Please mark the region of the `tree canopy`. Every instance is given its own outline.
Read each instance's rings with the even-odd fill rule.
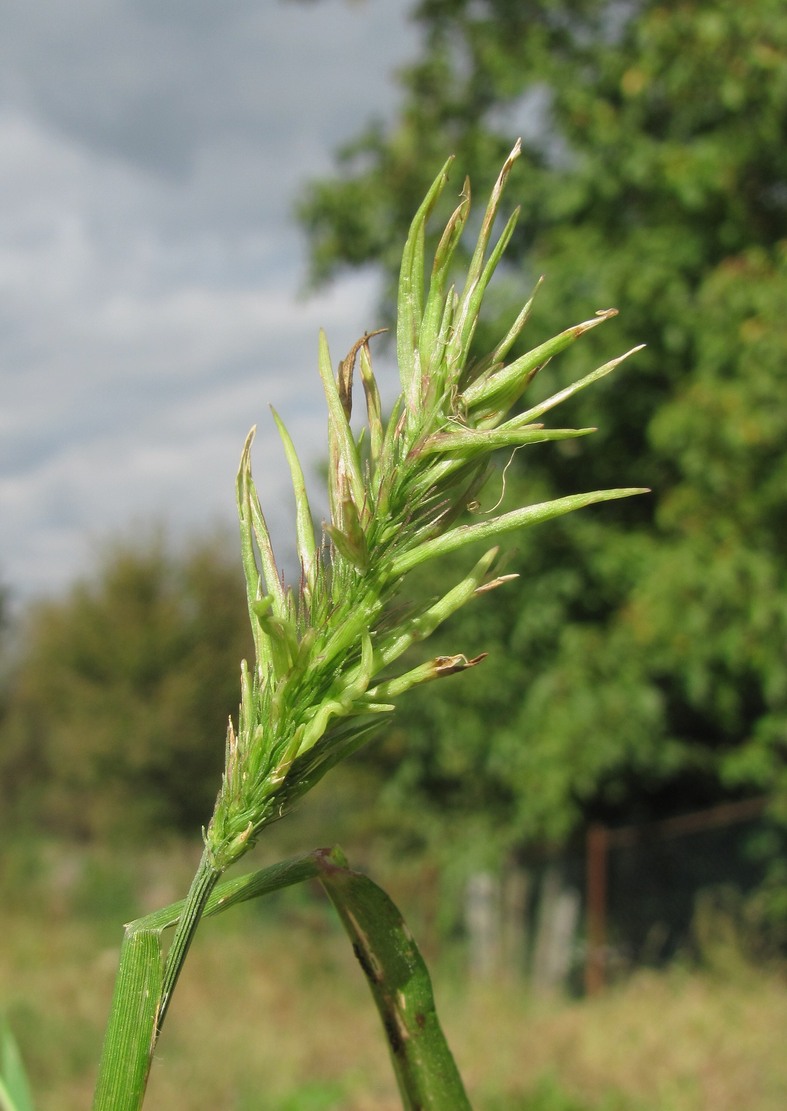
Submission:
[[[91,577],[77,583],[66,597],[32,606],[20,631],[0,749],[0,802],[5,821],[32,821],[38,829],[76,837],[135,832],[153,823],[160,829],[194,830],[207,820],[220,776],[228,715],[237,713],[239,661],[250,653],[243,580],[233,544],[211,539],[193,540],[184,554],[170,550],[160,535],[149,535],[132,542],[118,540],[100,553]]]
[[[519,133],[526,151],[509,190],[523,208],[496,296],[500,313],[511,318],[541,273],[527,343],[614,304],[621,316],[543,373],[547,389],[640,342],[648,345],[624,371],[628,381],[582,394],[569,420],[600,427],[591,439],[523,451],[511,463],[505,479],[551,495],[623,482],[650,484],[654,495],[552,524],[523,537],[511,566],[522,578],[491,606],[456,619],[450,648],[492,653],[484,667],[446,690],[414,695],[382,755],[405,796],[445,810],[475,810],[510,839],[563,839],[588,816],[629,819],[761,790],[787,810],[787,572],[783,555],[787,508],[786,338],[781,320],[787,292],[787,10],[776,0],[601,1],[423,0],[414,10],[423,34],[421,56],[402,76],[402,103],[392,125],[373,124],[338,156],[338,176],[311,184],[300,205],[316,282],[327,280],[342,268],[375,262],[390,276],[417,199],[448,152],[481,192]]]

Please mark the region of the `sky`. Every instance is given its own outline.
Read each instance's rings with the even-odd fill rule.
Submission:
[[[294,202],[309,180],[331,173],[336,149],[374,117],[391,118],[399,101],[394,72],[417,53],[417,31],[407,16],[413,0],[222,0],[0,0],[0,580],[17,606],[36,596],[57,594],[96,567],[96,551],[109,537],[141,535],[160,522],[175,541],[234,522],[234,477],[249,426],[259,425],[252,463],[263,506],[286,560],[292,513],[288,474],[269,406],[283,416],[298,449],[320,513],[318,466],[326,456],[324,401],[316,368],[318,330],[325,327],[335,364],[364,330],[377,324],[378,277],[355,273],[306,298],[306,243],[293,215]],[[383,367],[383,388],[394,394],[394,369]]]

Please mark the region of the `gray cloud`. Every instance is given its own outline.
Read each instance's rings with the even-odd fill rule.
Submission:
[[[275,523],[287,515],[286,471],[266,403],[276,404],[312,465],[324,454],[323,412],[315,366],[317,329],[325,325],[337,357],[374,318],[375,280],[356,276],[305,302],[297,297],[303,274],[303,248],[290,216],[298,186],[328,168],[334,146],[355,133],[374,112],[390,112],[396,100],[390,71],[415,49],[406,16],[409,0],[349,4],[336,0],[307,4],[229,0],[225,3],[166,0],[40,0],[35,5],[6,0],[0,52],[0,196],[0,521],[0,575],[19,596],[59,589],[85,567],[95,537],[158,514],[179,530],[231,517],[234,471],[248,424],[262,424],[255,457]]]

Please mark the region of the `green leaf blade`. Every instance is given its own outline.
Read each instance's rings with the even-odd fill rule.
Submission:
[[[417,406],[420,392],[420,376],[418,340],[423,314],[424,258],[424,236],[426,223],[448,180],[448,170],[454,158],[449,158],[435,179],[412,222],[403,253],[399,279],[397,313],[397,356],[403,392],[411,411]]]
[[[649,493],[648,488],[623,488],[572,495],[521,508],[480,523],[459,526],[441,536],[425,541],[417,547],[404,552],[392,561],[391,572],[393,576],[402,575],[428,560],[462,548],[476,541],[493,539],[505,533],[555,518],[596,503]]]
[[[122,946],[120,961],[102,1055],[92,1111],[137,1111],[142,1106],[150,1064],[162,983],[162,965],[159,933],[147,930],[137,931],[128,929]]]
[[[463,392],[463,398],[470,411],[479,410],[484,414],[510,408],[538,370],[546,364],[552,357],[565,349],[588,331],[616,315],[618,310],[612,309],[599,312],[594,318],[582,322],[567,329],[534,348],[504,368],[486,378],[481,378],[467,387]]]
[[[0,1111],[34,1111],[34,1105],[27,1077],[17,1043],[5,1018],[0,1017]]]
[[[313,582],[316,554],[316,545],[313,522],[303,471],[292,440],[286,427],[273,407],[271,410],[281,438],[290,470],[293,489],[296,502],[296,537],[298,553],[301,564],[304,580],[309,586]]]
[[[334,525],[343,528],[343,506],[349,499],[353,502],[360,518],[366,515],[366,497],[359,454],[334,375],[325,334],[321,332],[318,364],[327,403],[329,418],[329,442],[330,456],[329,489],[331,505],[331,514]]]
[[[470,1111],[470,1104],[438,1019],[429,973],[416,944],[399,911],[385,892],[364,875],[338,866],[335,856],[320,858],[320,880],[337,911],[366,977],[384,1027],[393,1065],[405,1111]]]

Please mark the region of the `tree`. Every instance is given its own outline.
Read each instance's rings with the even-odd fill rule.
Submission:
[[[486,170],[525,132],[525,166],[511,190],[523,203],[519,226],[508,252],[510,277],[496,288],[501,313],[511,316],[524,284],[548,276],[536,298],[527,343],[554,329],[573,305],[579,319],[611,304],[621,307],[619,323],[593,332],[582,349],[543,371],[546,388],[576,375],[575,357],[601,361],[645,341],[624,391],[582,395],[569,417],[575,425],[602,423],[599,435],[558,452],[552,445],[511,464],[506,478],[554,494],[625,481],[649,483],[655,493],[525,537],[513,563],[523,576],[515,600],[500,598],[492,618],[459,617],[452,640],[472,652],[490,648],[492,658],[460,691],[414,700],[402,723],[409,741],[389,741],[391,768],[411,799],[482,814],[504,840],[563,839],[588,816],[629,820],[760,789],[787,806],[787,576],[783,555],[787,454],[782,307],[787,301],[787,12],[777,0],[602,3],[580,0],[422,0],[415,10],[424,34],[422,57],[403,76],[404,101],[393,126],[374,125],[339,155],[339,177],[309,187],[299,210],[311,242],[313,278],[324,281],[343,267],[376,261],[389,273],[413,200],[448,150],[483,189]]]
[[[0,789],[5,817],[33,819],[37,827],[80,836],[135,831],[154,820],[159,829],[186,829],[207,820],[221,768],[227,719],[237,709],[238,662],[251,651],[245,621],[245,594],[240,566],[224,554],[233,547],[217,538],[193,541],[182,555],[170,551],[159,534],[134,543],[117,541],[104,550],[91,577],[77,583],[65,598],[34,605],[23,627],[0,744]]]

